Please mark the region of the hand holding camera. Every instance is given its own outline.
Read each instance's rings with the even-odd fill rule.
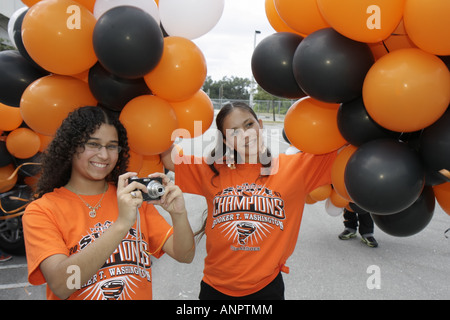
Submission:
[[[165,188],[163,184],[162,178],[159,177],[155,178],[144,178],[132,177],[129,179],[129,183],[133,182],[134,181],[144,185],[147,189],[147,193],[143,192],[142,191],[143,200],[148,202],[154,200],[160,200],[162,196],[163,196],[165,192]],[[132,191],[135,192],[137,191]]]
[[[154,173],[145,178],[132,177],[129,179],[129,183],[133,182],[137,182],[145,186],[147,193],[137,190],[132,192],[142,192],[142,196],[143,200],[155,205],[159,205],[173,216],[179,214],[185,214],[186,212],[184,198],[181,189],[177,186],[165,175],[161,173]]]

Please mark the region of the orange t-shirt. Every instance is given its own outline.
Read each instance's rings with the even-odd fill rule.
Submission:
[[[261,164],[240,164],[233,170],[222,164],[214,164],[220,173],[216,178],[204,159],[191,156],[183,156],[175,168],[175,180],[183,192],[197,194],[205,196],[208,204],[208,215],[205,234],[207,254],[205,261],[203,281],[225,294],[232,296],[243,296],[257,292],[270,283],[281,270],[286,271],[285,263],[294,250],[297,241],[306,195],[319,186],[331,183],[331,168],[336,156],[336,152],[325,155],[314,155],[303,153],[292,155],[282,155],[272,160],[273,167],[277,172],[266,177],[260,178]]]
[[[28,269],[28,279],[31,284],[38,285],[45,283],[45,279],[40,269],[41,262],[50,256],[57,254],[71,255],[81,251],[103,233],[118,218],[118,209],[116,191],[116,187],[110,184],[95,218],[89,217],[89,210],[76,194],[63,187],[46,194],[41,198],[32,202],[27,206],[23,219]],[[141,240],[142,249],[138,249],[136,238],[139,232],[134,224],[118,247],[95,275],[86,284],[80,284],[81,288],[71,295],[68,299],[152,299],[151,264],[150,254],[158,258],[163,254],[162,247],[166,240],[172,233],[172,228],[160,214],[153,205],[144,202],[139,210],[141,235],[137,238]],[[82,196],[87,203],[95,204],[100,200],[101,194],[92,196]],[[47,299],[58,299],[54,293],[47,287]],[[72,274],[74,270],[68,270],[68,274]],[[140,260],[136,261],[139,253]]]

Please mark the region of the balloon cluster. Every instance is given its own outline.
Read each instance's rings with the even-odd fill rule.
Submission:
[[[332,185],[319,188],[307,197],[309,202],[328,199],[330,205],[336,208],[352,206],[362,212],[369,212],[380,229],[393,236],[409,236],[422,230],[433,216],[435,199],[450,216],[450,41],[450,23],[447,16],[450,11],[450,2],[445,0],[374,0],[370,1],[350,0],[266,0],[266,15],[276,33],[262,40],[255,50],[252,59],[252,68],[255,79],[262,88],[274,95],[297,100],[290,108],[285,116],[284,129],[286,137],[294,147],[305,152],[323,154],[342,148],[333,166]]]
[[[14,13],[8,25],[8,33],[17,50],[0,51],[0,131],[1,135],[0,148],[0,194],[14,187],[17,181],[16,169],[20,163],[39,163],[38,157],[51,140],[62,121],[69,113],[79,107],[98,105],[117,112],[128,133],[131,156],[129,170],[143,175],[163,170],[159,155],[170,147],[176,137],[172,133],[177,129],[185,129],[184,137],[194,137],[203,133],[209,128],[213,120],[213,105],[208,96],[201,90],[207,71],[204,55],[192,40],[209,32],[221,18],[225,0],[89,0],[22,0],[27,6]],[[194,121],[201,121],[202,130],[194,129]]]

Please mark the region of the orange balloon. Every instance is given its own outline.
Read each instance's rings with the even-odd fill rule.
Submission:
[[[381,42],[368,44],[376,60],[389,53],[396,50],[408,48],[417,48],[408,36],[404,34],[394,34],[385,40]]]
[[[91,12],[93,12],[94,7],[95,3],[95,0],[73,0],[81,4],[82,5]]]
[[[122,110],[120,116],[120,120],[126,128],[128,135],[129,146],[133,151],[142,155],[154,155],[162,153],[170,147],[176,137],[172,134],[178,127],[176,115],[171,105],[166,101],[158,97],[150,95],[143,95],[135,98],[128,102]]]
[[[344,145],[346,141],[342,136],[337,125],[337,115],[339,104],[331,104],[319,101],[309,97],[305,97],[294,103],[289,109],[285,117],[284,126],[286,135],[291,143],[298,149],[308,153],[319,154],[327,153],[338,149]]]
[[[23,2],[26,6],[30,7],[37,3],[38,2],[42,0],[22,0],[22,4]]]
[[[24,183],[30,187],[31,187],[32,191],[34,192],[36,188],[38,181],[40,177],[40,174],[36,174],[38,175],[31,176],[27,176],[23,177],[23,179]]]
[[[207,72],[206,62],[202,52],[192,41],[185,38],[173,36],[164,38],[164,49],[162,57],[158,65],[151,72],[144,76],[144,80],[154,95],[158,96],[168,101],[180,101],[187,100],[200,90],[203,85]]]
[[[394,51],[376,61],[367,74],[363,86],[363,98],[365,107],[372,118],[380,125],[390,130],[401,132],[410,132],[420,130],[430,125],[440,118],[447,108],[450,102],[450,74],[446,65],[437,57],[418,49],[411,48]]]
[[[50,136],[54,135],[57,129],[70,112],[82,106],[94,106],[98,103],[89,89],[88,84],[78,79],[72,77],[59,75],[51,75],[40,78],[27,87],[22,96],[20,106],[21,113],[24,120],[30,128],[39,133]]]
[[[445,183],[433,186],[434,193],[437,201],[443,210],[449,215],[450,215],[450,182],[446,182],[448,183]]]
[[[30,8],[24,18],[22,26],[22,35],[23,43],[28,53],[35,62],[45,69],[53,73],[67,75],[77,74],[90,68],[96,63],[97,59],[94,50],[92,40],[93,32],[96,20],[92,13],[83,6],[72,0],[46,0],[37,3]]]
[[[11,131],[17,128],[21,125],[23,121],[22,117],[20,113],[20,109],[15,107],[11,107],[0,103],[0,130],[5,131]]]
[[[429,0],[425,1],[421,0],[407,0],[404,11],[404,18],[405,28],[410,38],[417,46],[423,50],[436,55],[450,55],[450,20],[448,17],[450,10],[450,1],[446,0]]]
[[[6,192],[10,190],[14,187],[16,183],[18,178],[17,174],[13,175],[12,174],[14,173],[15,169],[14,165],[10,164],[3,167],[0,167],[0,193],[2,193]]]
[[[38,135],[33,131],[27,128],[18,128],[8,134],[6,141],[6,146],[10,154],[17,158],[21,159],[25,159],[30,158],[36,154],[39,150],[41,142]]]
[[[210,128],[214,118],[214,110],[213,105],[209,97],[204,91],[200,90],[189,99],[181,102],[172,102],[171,104],[178,120],[178,124],[179,128],[188,130],[191,138],[197,137],[201,135]]]
[[[288,26],[297,32],[306,35],[323,28],[330,27],[320,12],[316,0],[274,0],[274,4],[279,16],[286,24]]]
[[[305,199],[305,203],[308,204],[313,204],[317,202],[316,200],[312,199],[310,195],[307,195]]]
[[[346,189],[344,178],[345,169],[348,161],[353,153],[357,150],[357,147],[352,145],[348,145],[340,151],[335,160],[332,167],[331,178],[332,182],[335,192],[339,194],[340,196],[348,201],[352,201]]]
[[[141,169],[138,173],[139,178],[140,177],[146,177],[151,174],[154,173],[159,172],[164,173],[164,168],[163,164],[159,155],[152,155],[150,156],[145,156],[143,159],[143,164]]]
[[[37,132],[36,133],[40,140],[40,146],[39,150],[40,152],[44,152],[45,150],[51,142],[52,141],[54,137],[53,136],[49,136],[41,134]]]
[[[317,188],[310,193],[309,192],[309,196],[312,200],[317,201],[322,201],[328,198],[330,195],[332,191],[332,187],[329,183],[328,185],[324,185]]]
[[[335,189],[334,188],[331,192],[330,197],[329,197],[332,204],[336,207],[340,208],[344,208],[349,204],[349,200],[344,198],[337,193]]]
[[[402,17],[405,4],[405,0],[342,0],[338,1],[334,0],[317,0],[318,6],[322,15],[329,24],[338,32],[347,37],[356,41],[371,43],[378,42],[388,38],[398,25]]]
[[[277,11],[275,7],[274,0],[265,0],[265,10],[267,18],[270,24],[275,31],[280,32],[288,32],[300,34],[298,32],[290,27],[282,20]]]
[[[382,41],[375,43],[370,43],[368,44],[373,53],[376,60],[389,53],[396,50],[408,48],[418,48],[411,40],[408,36],[405,29],[403,18],[397,27],[390,36],[386,39]]]
[[[127,171],[131,172],[135,172],[137,173],[141,170],[143,163],[143,156],[131,150],[130,149],[129,155],[130,153],[129,163],[127,169]]]

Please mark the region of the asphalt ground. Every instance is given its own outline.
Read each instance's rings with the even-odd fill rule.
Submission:
[[[361,242],[359,237],[349,240],[339,240],[337,236],[343,229],[343,217],[331,217],[326,211],[324,201],[311,205],[306,205],[297,245],[294,253],[287,262],[291,273],[283,275],[286,289],[285,294],[286,300],[450,300],[450,239],[446,238],[444,233],[450,226],[450,217],[437,204],[433,218],[425,229],[411,237],[393,237],[375,227],[375,237],[379,244],[379,248],[370,248]],[[195,259],[191,264],[180,264],[166,255],[153,261],[153,296],[155,300],[197,300],[205,255],[205,237],[198,244]],[[26,258],[16,256],[11,260],[0,264],[0,300],[45,300],[45,286],[32,286],[27,281]],[[205,200],[200,196],[185,194],[190,221],[194,230],[200,229],[203,211],[207,208]],[[282,123],[267,123],[265,127],[271,137],[280,142],[278,152],[284,152],[289,147],[281,137]],[[183,140],[180,144],[186,150],[193,141]],[[202,146],[212,143],[203,137]],[[162,215],[170,220],[168,214],[162,211]]]

